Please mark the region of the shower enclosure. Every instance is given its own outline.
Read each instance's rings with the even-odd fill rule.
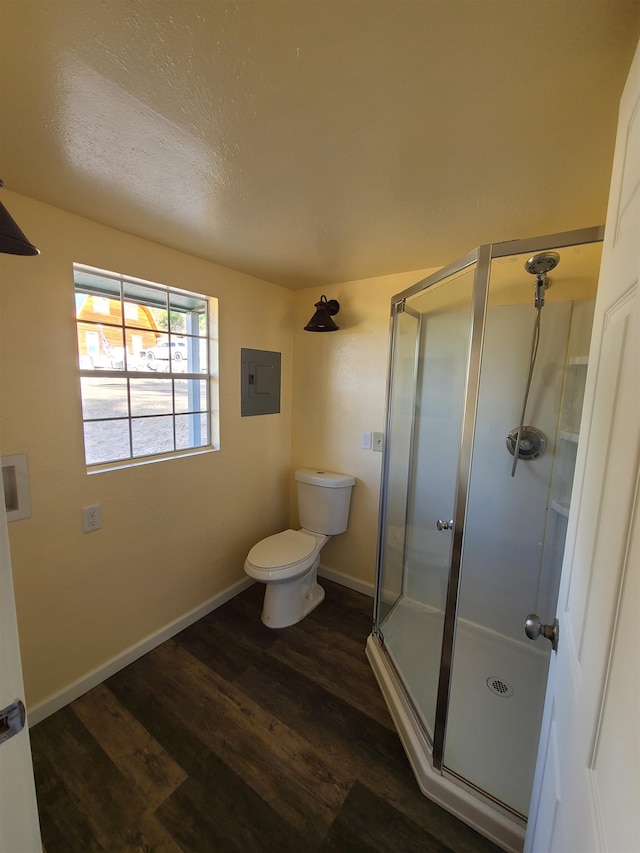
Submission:
[[[373,630],[366,651],[423,792],[506,849],[521,850],[533,778],[550,655],[556,639],[555,610],[563,554],[602,241],[601,227],[544,237],[483,246],[392,298],[387,414]]]

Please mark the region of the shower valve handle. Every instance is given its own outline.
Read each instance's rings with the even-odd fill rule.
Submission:
[[[526,619],[525,624],[525,633],[529,639],[533,640],[537,639],[540,635],[551,641],[553,650],[557,651],[559,636],[559,620],[555,619],[553,625],[546,625],[542,624],[539,618],[536,614],[529,614]]]
[[[441,519],[437,519],[436,526],[439,531],[453,529],[454,527],[454,520],[452,519],[449,521],[445,521]]]

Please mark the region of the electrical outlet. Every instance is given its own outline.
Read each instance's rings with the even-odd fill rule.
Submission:
[[[93,506],[82,508],[82,524],[84,533],[89,533],[101,529],[101,510],[100,505],[95,505]]]
[[[361,437],[360,448],[364,450],[372,450],[372,432],[361,432]]]
[[[373,451],[382,452],[384,448],[384,432],[373,432],[373,438],[372,449]]]

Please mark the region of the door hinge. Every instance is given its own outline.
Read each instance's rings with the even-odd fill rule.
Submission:
[[[0,711],[0,745],[23,729],[26,718],[25,706],[21,700],[16,700],[15,702],[1,710]]]

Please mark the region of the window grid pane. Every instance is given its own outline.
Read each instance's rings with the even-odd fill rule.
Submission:
[[[165,453],[175,450],[175,442],[173,420],[173,416],[157,416],[159,417],[132,418],[131,422],[132,432],[132,456],[141,457]]]
[[[84,427],[85,450],[86,460],[88,465],[100,464],[106,462],[112,462],[121,461],[131,457],[131,449],[129,427],[129,419],[85,422]]]

